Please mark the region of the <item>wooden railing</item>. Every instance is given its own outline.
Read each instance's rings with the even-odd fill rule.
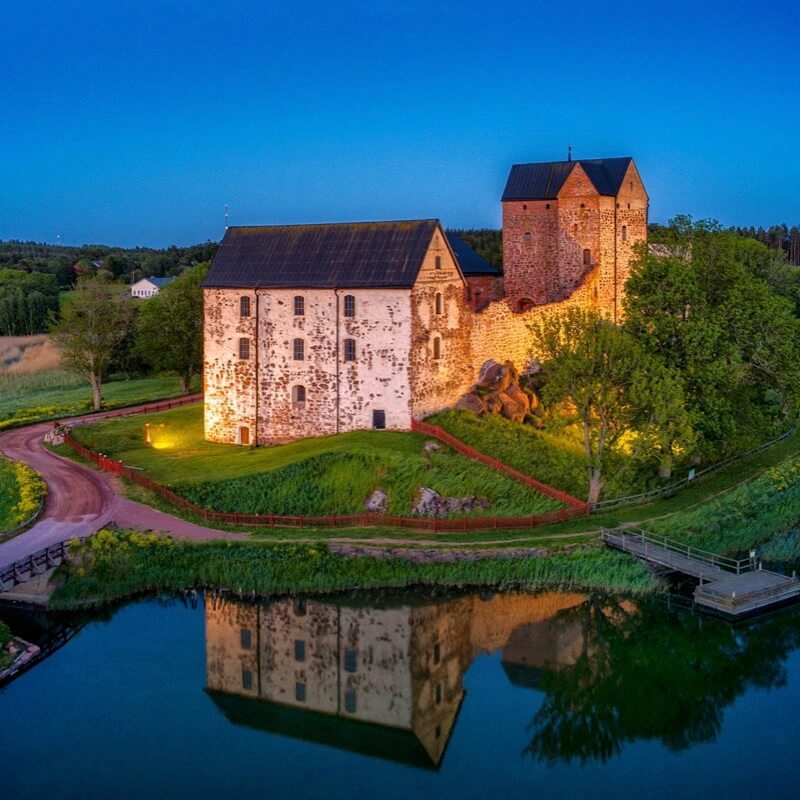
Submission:
[[[619,549],[641,556],[647,560],[653,560],[662,563],[672,555],[701,565],[728,571],[738,575],[755,568],[752,559],[735,559],[662,536],[658,536],[641,529],[620,527],[616,529],[601,528],[601,538],[603,542]]]
[[[67,545],[64,541],[41,549],[26,557],[3,567],[0,571],[0,591],[6,591],[21,583],[26,582],[37,575],[42,574],[48,570],[59,565],[67,558]]]
[[[203,520],[228,524],[274,528],[328,528],[383,527],[438,532],[446,532],[526,529],[541,525],[563,521],[588,514],[588,505],[573,498],[568,507],[536,515],[516,516],[492,516],[437,519],[369,513],[342,515],[299,515],[251,514],[210,510],[197,505],[121,462],[91,450],[78,442],[70,433],[66,431],[64,441],[75,453],[97,465],[100,469],[122,477],[156,493],[169,502]],[[540,491],[543,484],[510,468],[501,469]],[[548,495],[568,503],[564,498],[571,497],[547,486]]]
[[[412,430],[437,439],[471,459],[476,460],[510,476],[545,495],[559,501],[584,514],[588,514],[590,508],[588,503],[538,480],[498,460],[478,451],[455,437],[440,427],[418,420],[412,420]]]

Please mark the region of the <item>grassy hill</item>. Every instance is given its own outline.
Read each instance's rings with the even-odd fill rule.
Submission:
[[[254,448],[204,442],[201,403],[157,414],[112,420],[74,429],[74,436],[83,444],[134,467],[198,504],[215,510],[254,513],[299,514],[357,513],[363,510],[365,499],[377,488],[387,493],[389,514],[409,514],[419,487],[428,487],[447,497],[487,497],[490,506],[474,513],[506,515],[537,514],[560,507],[554,501],[493,470],[445,448],[427,454],[423,449],[426,439],[418,434],[388,431],[363,431],[302,440],[284,445]],[[144,422],[149,422],[153,447],[144,446]]]

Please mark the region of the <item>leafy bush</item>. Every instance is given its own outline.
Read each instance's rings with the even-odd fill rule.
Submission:
[[[623,554],[599,548],[541,557],[517,558],[506,556],[420,565],[406,558],[349,558],[332,553],[325,545],[273,545],[251,542],[219,542],[191,543],[135,532],[103,530],[85,541],[71,541],[69,565],[63,568],[65,581],[55,592],[50,604],[62,608],[108,602],[147,592],[177,590],[190,587],[214,587],[263,595],[305,592],[323,593],[358,589],[407,587],[417,585],[535,590],[540,588],[585,589],[608,589],[641,593],[653,591],[659,586],[644,566]]]
[[[46,494],[46,485],[40,476],[33,470],[23,463],[0,459],[0,535],[5,531],[12,530],[28,520],[34,515]]]
[[[10,629],[7,624],[0,620],[0,648],[4,647],[11,641],[12,637],[12,633]]]

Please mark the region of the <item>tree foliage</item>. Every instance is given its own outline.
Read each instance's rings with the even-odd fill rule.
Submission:
[[[201,283],[208,270],[208,264],[204,263],[191,268],[160,290],[159,294],[142,302],[138,327],[138,347],[146,362],[156,370],[174,372],[180,377],[183,393],[188,392],[192,376],[199,373],[202,367],[203,347],[203,300]]]
[[[93,409],[100,410],[102,401],[102,385],[117,357],[121,343],[131,336],[133,315],[131,304],[124,297],[120,287],[102,278],[82,278],[63,307],[61,319],[53,325],[52,331],[61,349],[61,361],[63,368],[84,377],[92,388]]]
[[[37,334],[47,331],[49,316],[58,312],[59,305],[58,283],[52,275],[13,269],[0,269],[0,335],[9,336],[20,336]]]
[[[660,460],[671,459],[674,451],[690,442],[693,434],[690,420],[684,409],[682,388],[674,373],[648,354],[640,342],[624,330],[594,312],[575,307],[532,323],[532,356],[543,361],[544,384],[541,395],[546,404],[559,406],[567,421],[575,421],[582,426],[589,487],[588,499],[591,504],[599,499],[610,452],[625,440],[643,446],[648,444],[658,450]]]

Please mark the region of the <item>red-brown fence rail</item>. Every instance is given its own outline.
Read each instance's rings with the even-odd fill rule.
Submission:
[[[78,455],[96,464],[103,470],[123,477],[158,494],[169,502],[206,521],[238,525],[278,528],[328,528],[385,527],[438,532],[445,532],[525,529],[586,515],[589,506],[573,498],[568,507],[536,515],[510,517],[502,516],[438,519],[367,513],[344,515],[305,515],[295,516],[271,514],[251,514],[215,511],[198,506],[164,486],[118,461],[93,451],[79,443],[68,431],[63,441]],[[540,486],[546,486],[523,474],[502,465],[509,474],[519,475],[521,480],[540,491]],[[571,497],[547,486],[549,497]]]
[[[412,430],[436,438],[469,458],[479,461],[524,483],[530,487],[585,514],[589,514],[589,507],[588,503],[573,496],[557,489],[513,468],[498,460],[476,450],[439,427],[422,421],[412,419]]]

